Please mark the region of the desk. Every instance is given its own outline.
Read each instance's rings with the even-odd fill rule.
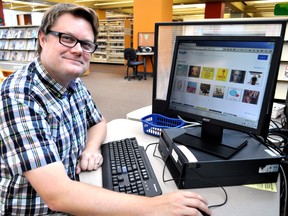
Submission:
[[[148,115],[152,114],[152,105],[151,105],[138,109],[135,110],[126,114],[126,118],[130,120],[140,121],[141,119],[142,118]]]
[[[146,80],[146,73],[147,75],[146,67],[147,57],[149,56],[151,61],[152,67],[153,69],[153,61],[152,56],[154,56],[154,52],[136,52],[137,56],[143,56],[144,68],[144,80]]]
[[[220,207],[211,209],[213,216],[279,216],[280,201],[279,188],[277,193],[258,190],[242,186],[229,186],[231,187],[224,187],[228,195],[228,200],[226,204]],[[142,122],[125,119],[117,119],[108,123],[108,133],[105,142],[134,136],[137,138],[139,145],[146,146],[151,143],[156,142],[160,139],[143,133]],[[153,157],[154,146],[152,146],[147,149],[147,154],[151,163],[158,180],[163,193],[179,190],[178,189],[173,181],[165,183],[162,180],[162,174],[164,163],[162,160]],[[210,205],[222,203],[224,200],[224,192],[219,188],[204,188],[200,189],[189,189],[198,193],[208,199]],[[102,186],[102,178],[101,176],[102,172],[101,169],[91,172],[84,172],[80,174],[80,181],[98,186]],[[166,167],[164,178],[167,179],[171,179],[171,175]]]

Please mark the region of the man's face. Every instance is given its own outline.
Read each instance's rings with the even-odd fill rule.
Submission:
[[[233,75],[233,80],[237,82],[240,82],[242,78],[242,73],[239,71],[235,71]]]
[[[51,34],[45,35],[42,31],[39,37],[39,41],[41,45],[42,51],[40,55],[41,61],[48,72],[55,80],[64,86],[67,86],[70,82],[83,74],[89,67],[91,56],[91,54],[83,51],[80,43],[77,43],[75,47],[71,48],[65,46],[59,43],[59,37]],[[80,40],[94,42],[94,36],[92,28],[89,22],[82,18],[74,16],[70,14],[62,14],[59,18],[55,24],[49,30],[63,33],[71,35]]]

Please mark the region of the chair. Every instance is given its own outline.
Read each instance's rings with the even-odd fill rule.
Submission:
[[[136,51],[132,48],[125,48],[124,51],[124,58],[126,61],[127,68],[126,73],[126,77],[125,75],[124,79],[128,79],[129,82],[131,78],[132,79],[136,79],[140,80],[144,78],[142,77],[144,76],[138,75],[138,70],[137,70],[139,65],[144,65],[144,62],[142,61],[137,61],[137,56]],[[131,75],[129,75],[129,68],[132,68],[133,72],[133,74]]]

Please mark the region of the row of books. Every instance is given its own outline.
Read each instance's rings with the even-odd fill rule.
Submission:
[[[0,61],[3,60],[22,61],[32,61],[34,59],[35,55],[35,51],[1,51],[0,49]]]
[[[6,50],[4,49],[15,50],[35,50],[36,48],[36,39],[20,40],[1,40],[0,38],[0,50]]]
[[[38,28],[11,28],[3,29],[5,28],[1,29],[0,30],[0,38],[5,38],[9,39],[18,38],[37,38],[38,32]]]

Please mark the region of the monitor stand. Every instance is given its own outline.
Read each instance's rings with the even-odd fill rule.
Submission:
[[[231,130],[226,130],[223,134],[223,127],[216,125],[208,123],[202,123],[202,127],[194,127],[188,130],[184,133],[174,138],[173,137],[173,141],[177,143],[182,144],[188,147],[194,148],[207,153],[226,159],[228,159],[241,149],[248,143],[247,139],[246,134],[237,131]]]

